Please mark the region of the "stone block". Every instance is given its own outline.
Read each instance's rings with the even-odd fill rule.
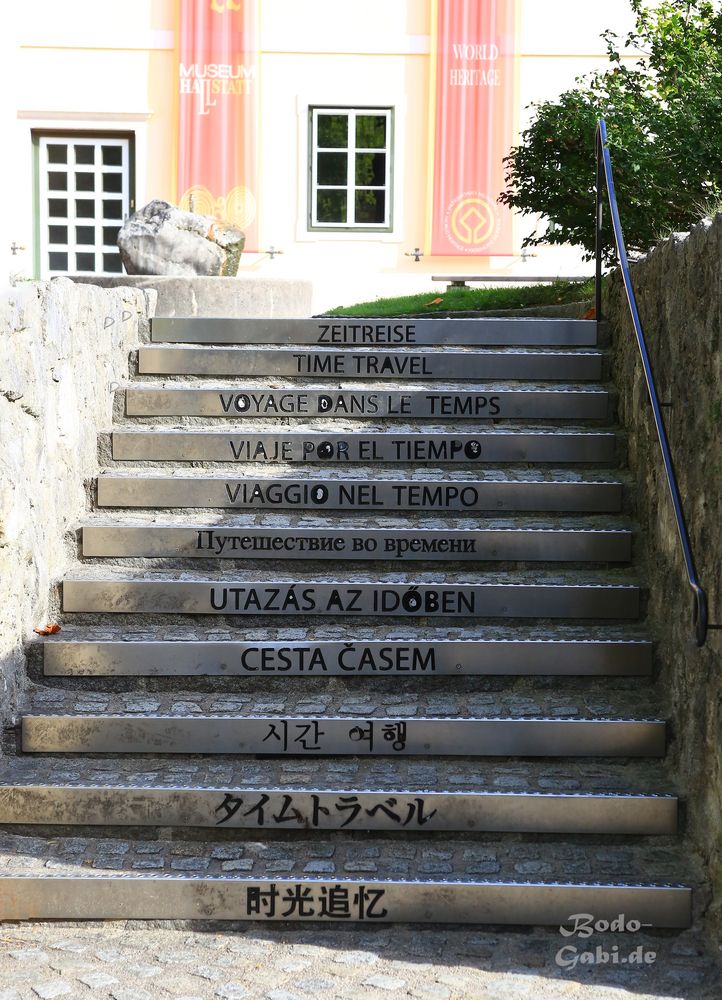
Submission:
[[[156,315],[166,317],[253,318],[308,318],[312,312],[312,281],[241,273],[236,277],[182,277],[127,275],[119,276],[95,276],[73,279],[110,288],[128,286],[134,288],[153,289],[158,295]]]

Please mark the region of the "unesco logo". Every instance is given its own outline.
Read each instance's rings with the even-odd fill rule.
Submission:
[[[477,253],[485,249],[493,243],[498,234],[500,226],[500,215],[497,205],[493,199],[478,191],[467,191],[459,195],[448,205],[445,216],[444,227],[447,238],[457,249],[465,253]]]

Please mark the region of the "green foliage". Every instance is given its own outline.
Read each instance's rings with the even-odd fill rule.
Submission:
[[[382,299],[346,307],[338,307],[325,314],[331,316],[388,317],[409,315],[420,316],[458,312],[514,309],[581,301],[591,298],[594,294],[594,281],[584,282],[559,282],[511,287],[507,286],[451,288],[441,293],[434,291],[419,295]]]
[[[318,118],[318,146],[322,148],[332,148],[345,149],[348,145],[348,116],[344,114],[339,115],[321,114]]]
[[[552,224],[547,232],[538,231],[524,241],[525,247],[548,243],[575,243],[594,255],[594,135],[598,117],[605,117],[622,221],[629,251],[644,252],[656,243],[661,232],[687,229],[700,218],[700,206],[718,200],[722,194],[722,0],[661,0],[653,7],[641,0],[629,0],[635,15],[635,28],[623,41],[610,31],[605,32],[610,68],[577,80],[577,87],[562,94],[557,100],[534,103],[535,117],[506,161],[506,189],[499,200],[524,214],[542,215]],[[624,49],[637,49],[641,54],[637,62],[620,61]],[[612,246],[609,232],[604,244]]]

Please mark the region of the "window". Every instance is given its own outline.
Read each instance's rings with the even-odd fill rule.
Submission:
[[[121,274],[123,269],[116,241],[120,226],[131,210],[132,137],[87,135],[82,133],[59,135],[47,133],[37,136],[38,154],[38,207],[40,274],[44,278],[60,275],[105,274]]]
[[[376,108],[360,109],[315,107],[310,109],[311,152],[310,175],[311,180],[309,229],[391,230],[391,184],[392,110]]]

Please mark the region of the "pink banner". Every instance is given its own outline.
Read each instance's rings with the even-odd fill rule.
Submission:
[[[179,203],[182,207],[234,223],[246,233],[246,250],[257,250],[256,216],[257,172],[257,27],[256,0],[179,0],[179,64],[178,68],[179,110],[178,183]]]
[[[504,187],[503,159],[512,146],[516,103],[516,0],[439,0],[436,33],[434,168],[431,255],[507,255],[513,253],[511,211],[497,204],[497,199]]]

